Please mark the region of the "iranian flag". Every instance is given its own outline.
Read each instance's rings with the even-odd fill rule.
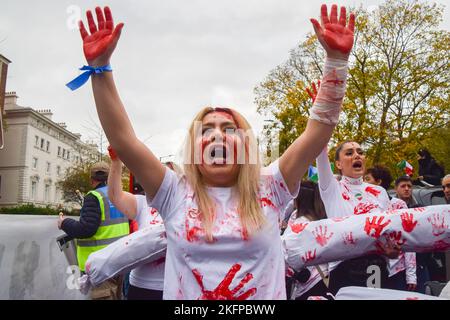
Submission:
[[[413,167],[410,163],[405,160],[403,160],[396,165],[405,172],[408,176],[412,176],[413,174]]]

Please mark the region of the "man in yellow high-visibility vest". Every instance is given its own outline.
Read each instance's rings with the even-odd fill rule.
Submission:
[[[84,198],[83,205],[81,209],[79,221],[61,216],[58,222],[58,227],[64,231],[71,237],[77,239],[77,252],[78,266],[81,272],[85,272],[85,264],[90,254],[103,248],[124,236],[129,235],[129,223],[127,217],[122,214],[111,202],[108,197],[108,188],[106,184],[109,172],[109,165],[104,162],[100,162],[93,165],[90,173],[93,190],[89,191]],[[121,299],[122,277],[116,277],[106,281],[99,286],[91,290],[91,299]]]

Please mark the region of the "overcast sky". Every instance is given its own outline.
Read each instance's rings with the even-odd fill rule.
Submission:
[[[137,134],[159,158],[173,154],[179,150],[193,116],[205,105],[217,105],[234,107],[250,121],[256,134],[260,134],[264,118],[256,113],[253,90],[273,68],[287,60],[290,51],[313,30],[308,18],[318,17],[321,3],[331,4],[335,1],[265,0],[147,0],[121,1],[117,0],[101,1],[32,1],[3,1],[0,10],[0,53],[12,61],[7,82],[7,91],[17,91],[19,105],[36,108],[51,108],[54,114],[53,121],[66,123],[70,131],[82,133],[82,140],[98,137],[98,129],[89,130],[97,120],[90,84],[72,92],[64,86],[78,74],[77,68],[85,64],[79,32],[75,27],[77,11],[81,11],[81,17],[85,20],[85,9],[94,9],[95,5],[110,5],[115,22],[125,22],[120,41],[111,61],[119,91]],[[372,0],[368,1],[338,1],[339,5],[362,6],[371,10],[383,1]],[[449,0],[436,2],[446,5],[442,29],[450,30]]]

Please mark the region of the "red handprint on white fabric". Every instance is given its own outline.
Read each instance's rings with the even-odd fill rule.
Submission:
[[[345,192],[343,192],[342,195],[343,199],[347,201],[351,200],[350,199],[350,196]]]
[[[423,207],[416,207],[418,208],[413,208],[414,211],[419,212],[424,212],[426,209]]]
[[[438,214],[434,214],[432,218],[430,217],[429,216],[427,220],[431,223],[433,229],[432,232],[434,236],[438,236],[444,234],[448,226],[445,222],[445,217]],[[439,218],[441,217],[442,219]]]
[[[316,230],[312,232],[316,239],[317,243],[322,246],[325,246],[334,233],[332,231],[330,234],[326,234],[328,233],[327,226],[321,227],[323,226],[319,226],[314,229]]]
[[[406,241],[406,239],[403,239],[402,236],[402,232],[400,231],[392,231],[385,237],[391,240],[391,242],[392,242],[400,246],[404,245]]]
[[[368,235],[373,237],[377,239],[379,238],[383,230],[391,221],[392,220],[388,220],[384,223],[382,223],[384,219],[383,215],[382,217],[373,216],[371,220],[370,221],[370,217],[367,217],[366,220],[364,230],[367,234]],[[373,234],[371,234],[371,229],[375,230]],[[377,220],[378,217],[378,222]]]
[[[307,227],[308,223],[293,223],[290,225],[292,232],[293,232],[297,234],[298,234],[302,231]]]
[[[366,187],[365,191],[370,194],[375,195],[373,196],[378,197],[378,195],[382,192],[378,190],[377,189],[370,186],[369,186],[367,187]]]
[[[187,241],[192,242],[198,241],[200,240],[199,237],[204,235],[205,233],[203,229],[203,228],[195,226],[191,227],[189,226],[189,222],[187,218],[185,221],[185,227],[186,237]]]
[[[353,236],[353,232],[349,232],[348,234],[347,232],[342,236],[344,243],[344,244],[349,245],[356,245],[357,239],[354,239]]]
[[[414,221],[414,217],[412,213],[409,213],[405,212],[401,214],[402,226],[405,232],[412,232],[416,226],[418,222],[419,221]]]
[[[216,288],[212,291],[206,290],[203,283],[203,277],[197,269],[192,270],[195,278],[201,289],[202,295],[198,298],[201,300],[245,300],[252,296],[256,294],[257,290],[256,288],[252,288],[248,290],[243,293],[238,295],[238,293],[243,287],[246,284],[253,279],[253,275],[251,273],[247,273],[244,277],[234,289],[230,291],[230,285],[237,273],[241,268],[241,264],[235,263],[230,269],[224,278]]]
[[[365,214],[369,213],[372,209],[374,209],[378,207],[376,204],[370,203],[358,203],[358,204],[354,209],[354,214],[357,215]]]
[[[262,197],[261,199],[260,197],[260,202],[262,207],[264,207],[268,206],[274,209],[276,208],[272,201],[267,197]]]
[[[315,251],[309,251],[302,256],[302,260],[305,264],[306,263],[315,259],[316,259],[316,249],[313,250]]]

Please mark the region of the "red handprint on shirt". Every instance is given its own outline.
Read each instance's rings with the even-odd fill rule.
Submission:
[[[305,264],[306,263],[315,259],[316,259],[316,249],[313,250],[315,251],[309,251],[304,254],[304,256],[302,256],[302,260]]]
[[[368,188],[367,186],[365,190],[368,194],[369,193],[375,196],[375,197],[379,197],[377,196],[382,192],[378,190],[377,189],[370,186],[368,186]]]
[[[317,243],[322,246],[325,246],[330,238],[332,237],[334,233],[332,231],[328,236],[327,232],[328,234],[327,226],[323,227],[321,226],[319,226],[314,229],[316,230],[312,232],[316,239]]]
[[[264,207],[268,206],[274,209],[276,208],[272,201],[270,199],[266,197],[262,197],[261,199],[260,197],[260,202],[262,207]]]
[[[203,277],[197,269],[192,270],[195,278],[201,289],[202,295],[198,298],[201,300],[245,300],[252,296],[256,294],[257,290],[256,288],[252,288],[241,294],[237,295],[238,291],[242,289],[244,285],[250,281],[253,277],[252,273],[247,273],[244,277],[234,289],[230,290],[230,285],[237,273],[241,268],[241,264],[234,264],[230,269],[224,278],[216,288],[212,291],[206,290],[203,283]]]
[[[308,224],[309,223],[298,223],[296,224],[294,223],[290,225],[292,232],[296,233],[297,234],[298,234],[305,229]]]
[[[186,237],[187,241],[191,242],[198,241],[200,236],[204,235],[204,231],[203,228],[195,226],[191,228],[189,225],[189,222],[187,218],[185,221],[185,225]]]
[[[358,203],[358,204],[354,209],[354,214],[357,215],[366,214],[370,212],[373,209],[379,207],[375,204],[371,203]]]
[[[344,192],[342,194],[343,199],[347,201],[351,200],[350,199],[350,195],[349,197],[348,193]]]
[[[378,222],[376,216],[372,217],[371,221],[369,216],[366,219],[364,230],[367,234],[368,235],[373,237],[377,239],[379,238],[383,230],[391,221],[392,220],[388,220],[384,223],[382,223],[384,219],[384,216],[378,217]],[[370,234],[372,229],[374,230],[374,234]]]
[[[431,223],[433,229],[432,232],[434,236],[438,236],[444,234],[446,230],[447,228],[448,230],[448,226],[449,225],[445,224],[445,220],[444,216],[441,216],[442,219],[440,219],[440,215],[438,214],[434,214],[432,218],[430,217],[429,216],[427,220]]]
[[[419,221],[414,221],[414,217],[412,213],[409,213],[405,212],[401,214],[402,226],[405,232],[412,232],[416,226],[418,222]]]

